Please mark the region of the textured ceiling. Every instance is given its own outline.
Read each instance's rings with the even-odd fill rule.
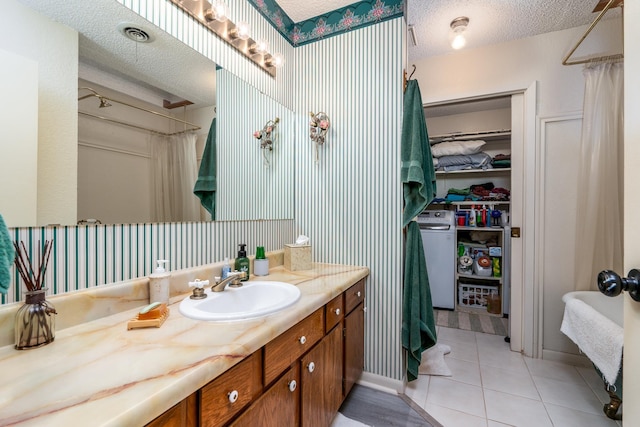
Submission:
[[[449,40],[450,22],[457,17],[466,16],[471,20],[466,31],[467,48],[471,48],[494,44],[584,25],[592,22],[597,15],[591,12],[599,0],[408,0],[407,21],[409,25],[413,24],[419,45],[414,47],[409,42],[409,60],[415,60],[430,56],[445,54],[453,52]],[[606,13],[605,19],[620,15],[620,8]]]
[[[288,0],[275,0],[278,4],[292,20],[295,23],[315,17],[334,10],[341,8],[356,2],[352,0]]]
[[[111,80],[126,80],[141,84],[148,92],[155,91],[156,95],[173,101],[187,99],[199,106],[215,105],[215,64],[186,46],[149,24],[134,13],[113,0],[16,0],[25,5],[77,30],[80,34],[81,77],[96,76],[96,70],[106,71],[115,76]],[[451,53],[448,36],[450,20],[462,15],[471,18],[467,33],[468,49],[513,40],[590,23],[597,16],[591,12],[598,1],[594,0],[407,0],[407,22],[414,26],[418,42],[416,48],[409,43],[409,60],[414,61],[424,57]],[[355,2],[347,0],[275,0],[296,23],[346,6]],[[116,28],[121,21],[133,22],[153,33],[157,39],[152,43],[139,45],[123,37]],[[620,15],[620,8],[606,14],[605,19]],[[151,100],[141,94],[140,99]]]
[[[21,3],[59,22],[75,29],[79,32],[80,77],[91,79],[96,70],[105,71],[114,76],[108,85],[101,81],[96,82],[150,102],[165,98],[173,102],[187,98],[198,106],[215,105],[215,63],[155,27],[130,10],[113,0],[17,0]],[[152,43],[138,44],[122,35],[116,28],[120,22],[130,22],[152,34],[156,38]],[[145,88],[137,93],[131,93],[131,85],[126,82],[132,82]],[[118,80],[124,79],[125,83],[120,86]],[[90,76],[82,74],[91,70]]]

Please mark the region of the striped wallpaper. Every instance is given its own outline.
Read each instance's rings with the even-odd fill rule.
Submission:
[[[294,180],[294,124],[295,118],[293,112],[257,90],[226,70],[218,70],[216,78],[217,116],[217,148],[218,182],[228,184],[218,186],[217,195],[216,219],[225,220],[236,218],[241,211],[242,218],[252,220],[293,218]],[[269,120],[275,120],[277,116],[280,120],[277,126],[278,137],[274,143],[273,151],[260,149],[260,141],[253,137],[253,131],[262,129]],[[269,166],[265,168],[263,154],[269,159]],[[238,168],[239,162],[244,167]]]
[[[296,142],[296,226],[312,240],[315,260],[368,266],[371,271],[367,284],[367,298],[365,368],[367,372],[396,379],[402,379],[401,323],[403,246],[401,218],[402,206],[402,189],[400,181],[400,138],[402,118],[402,74],[405,30],[403,17],[296,48],[296,62],[298,70],[295,89],[296,97],[295,111],[299,113]],[[308,135],[308,111],[327,113],[332,123],[325,144],[319,148],[319,163],[315,163],[314,145]]]
[[[45,281],[49,294],[57,294],[149,275],[153,271],[156,259],[168,259],[168,270],[176,270],[220,261],[227,257],[234,258],[237,253],[237,244],[246,242],[248,255],[255,255],[255,246],[264,246],[267,251],[282,249],[284,244],[295,240],[293,220],[277,221],[251,221],[114,225],[17,228],[9,230],[13,239],[24,242],[32,259],[39,259],[38,248],[47,240],[53,240],[53,247]],[[19,275],[13,266],[12,282],[7,295],[0,294],[2,304],[23,300],[24,285],[19,280]]]

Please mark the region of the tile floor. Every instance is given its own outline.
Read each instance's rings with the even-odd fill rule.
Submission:
[[[438,342],[449,345],[453,351],[444,358],[454,376],[442,377],[421,375],[407,386],[405,394],[437,420],[445,427],[502,427],[506,426],[525,427],[622,427],[621,422],[608,419],[602,412],[602,405],[610,400],[593,368],[577,367],[556,362],[528,358],[510,351],[502,336],[438,326]]]

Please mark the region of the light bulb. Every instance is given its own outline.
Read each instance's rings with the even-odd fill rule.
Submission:
[[[466,44],[466,40],[462,32],[460,32],[454,36],[451,42],[451,44],[452,48],[457,50],[463,48]]]
[[[469,23],[469,18],[465,17],[459,17],[450,22],[451,34],[450,33],[451,41],[451,45],[453,49],[459,49],[463,48],[466,44],[466,39],[464,33]]]
[[[240,39],[245,40],[247,40],[250,36],[250,27],[248,23],[244,21],[239,21],[236,28],[237,30],[237,35]]]
[[[225,2],[220,0],[218,1],[212,5],[216,18],[214,18],[220,22],[223,22],[227,20],[228,16],[228,8]]]
[[[256,53],[265,54],[269,49],[269,43],[264,39],[259,39],[252,45],[250,49],[251,53]]]
[[[280,68],[283,66],[285,61],[283,55],[279,53],[275,53],[272,57],[268,58],[265,64],[269,67],[273,67]]]

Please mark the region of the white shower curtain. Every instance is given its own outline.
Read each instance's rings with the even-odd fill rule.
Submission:
[[[579,155],[579,165],[576,224],[575,269],[575,290],[597,290],[596,276],[603,268],[622,272],[623,226],[623,165],[622,161],[623,149],[623,62],[588,64],[584,69],[585,83],[585,90],[581,145]]]
[[[192,193],[197,177],[196,136],[193,132],[176,135],[168,136],[152,135],[151,141],[153,197],[154,202],[153,217],[154,222],[200,221],[200,206],[198,198]]]

